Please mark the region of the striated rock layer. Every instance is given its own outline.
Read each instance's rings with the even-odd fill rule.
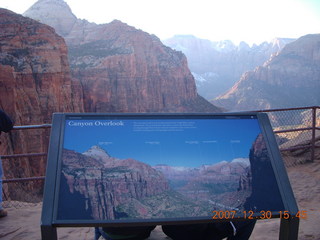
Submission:
[[[0,108],[4,109],[14,120],[16,125],[23,125],[51,123],[51,117],[53,112],[83,112],[82,95],[74,92],[79,86],[72,84],[67,53],[67,47],[63,39],[55,33],[54,29],[46,25],[4,9],[0,9],[0,23],[1,27],[0,36]],[[27,131],[13,130],[10,135],[2,136],[2,138],[6,137],[1,146],[2,153],[6,152],[13,153],[47,152],[48,130],[31,130]],[[45,171],[45,159],[39,160],[37,158],[33,160],[16,159],[18,160],[3,160],[6,177],[23,177],[39,175],[43,175]]]

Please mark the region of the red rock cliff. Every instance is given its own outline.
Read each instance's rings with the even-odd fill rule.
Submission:
[[[175,51],[163,45],[158,38],[136,29],[119,21],[113,21],[113,23],[96,26],[87,34],[78,37],[79,31],[71,32],[68,36],[67,41],[70,49],[69,54],[73,78],[80,81],[84,90],[84,96],[85,110],[89,112],[201,112],[205,111],[210,112],[220,111],[200,98],[197,93],[194,79],[188,68],[186,57],[180,52]]]
[[[62,37],[58,36],[53,28],[33,20],[0,8],[0,107],[6,111],[14,120],[16,125],[23,125],[51,123],[51,117],[53,112],[79,112],[83,111],[82,100],[79,93],[74,93],[73,89],[79,88],[71,82],[71,78],[67,54],[67,47]],[[10,135],[2,136],[7,138],[1,147],[1,153],[11,153],[46,152],[48,140],[48,130],[27,130],[29,131],[13,130]],[[24,177],[44,174],[45,166],[45,159],[38,161],[38,159],[22,161],[3,160],[6,176],[20,176]]]
[[[199,96],[196,90],[195,81],[188,68],[186,57],[181,53],[164,46],[158,38],[154,36],[116,20],[108,24],[96,24],[83,20],[77,19],[67,4],[62,0],[42,0],[37,2],[26,11],[24,15],[34,18],[55,28],[65,39],[69,48],[69,56],[73,80],[79,82],[83,88],[85,111],[90,112],[216,112],[220,110]]]

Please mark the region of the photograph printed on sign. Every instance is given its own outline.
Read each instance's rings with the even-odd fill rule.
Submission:
[[[245,210],[282,210],[282,204],[266,147],[257,118],[246,119],[126,119],[66,120],[62,156],[60,183],[60,193],[57,218],[62,220],[71,219],[117,220],[126,219],[156,219],[206,217],[210,218],[214,210],[234,211],[240,213]],[[268,174],[268,182],[264,184],[265,179],[264,174]],[[272,193],[265,192],[271,185]],[[266,185],[266,189],[260,190],[262,186]],[[259,169],[264,169],[263,175]]]

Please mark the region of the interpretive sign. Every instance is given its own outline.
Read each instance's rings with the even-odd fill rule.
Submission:
[[[267,114],[259,113],[233,114],[55,114],[53,124],[48,162],[51,173],[47,172],[46,186],[54,186],[46,195],[50,205],[49,211],[52,224],[58,226],[77,226],[91,224],[119,225],[123,226],[137,224],[161,224],[170,222],[193,223],[201,221],[244,219],[280,217],[285,213],[289,216],[298,212]]]

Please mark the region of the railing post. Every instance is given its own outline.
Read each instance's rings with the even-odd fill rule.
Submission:
[[[311,152],[310,150],[311,156],[311,162],[314,162],[315,158],[315,150],[316,128],[316,109],[317,109],[316,107],[312,107],[312,131],[311,148]]]

